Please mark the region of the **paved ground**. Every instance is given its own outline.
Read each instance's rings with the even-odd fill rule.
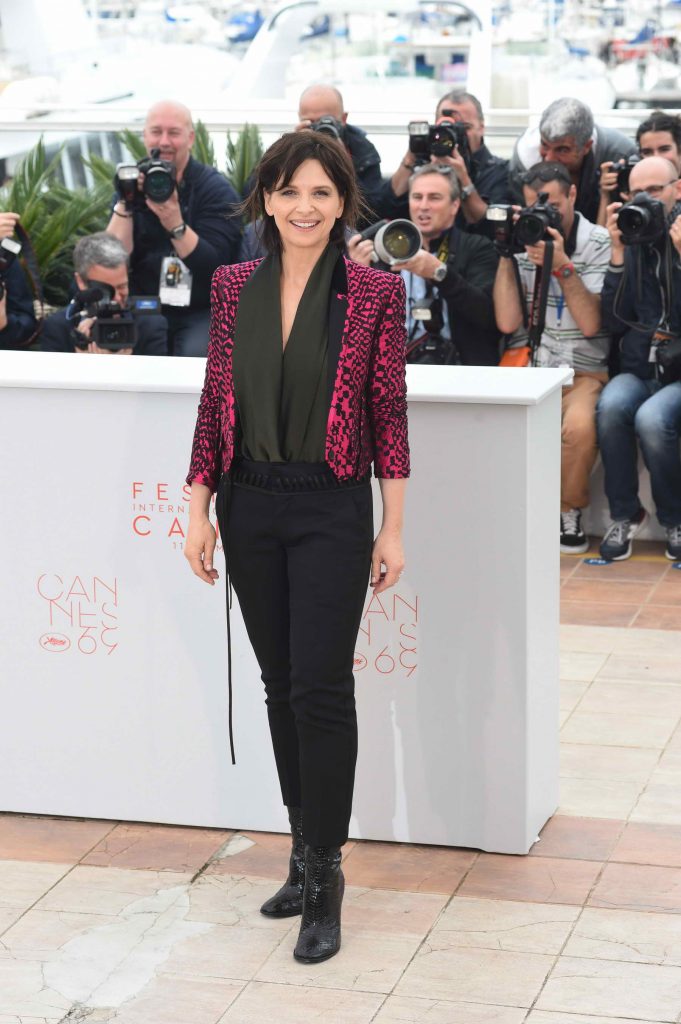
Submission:
[[[527,857],[488,855],[469,850],[374,843],[349,843],[345,849],[346,892],[342,953],[326,964],[306,968],[291,959],[298,923],[266,921],[257,909],[284,876],[288,844],[284,836],[100,821],[0,815],[0,1024],[55,1024],[68,1021],[131,1024],[606,1024],[681,1022],[681,574],[663,558],[659,546],[647,545],[625,565],[592,567],[577,559],[563,559],[561,807]]]

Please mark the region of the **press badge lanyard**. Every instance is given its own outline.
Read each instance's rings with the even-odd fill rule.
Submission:
[[[438,260],[443,263],[447,262],[449,255],[449,246],[450,230],[443,237],[440,242],[437,253]],[[414,274],[410,272],[409,277],[409,292],[408,299],[410,312],[414,304],[415,300],[412,293]],[[417,331],[421,329],[419,323],[412,317],[412,325],[409,337],[409,341],[413,340]],[[430,280],[426,280],[425,296],[432,295],[433,288],[433,284]]]

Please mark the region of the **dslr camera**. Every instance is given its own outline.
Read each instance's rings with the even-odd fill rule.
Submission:
[[[339,121],[331,115],[324,115],[310,124],[310,130],[327,135],[341,142],[344,142],[345,136],[345,127],[343,123]]]
[[[398,218],[390,221],[384,219],[379,221],[363,230],[360,234],[362,240],[372,239],[374,244],[374,251],[371,257],[373,265],[378,269],[389,270],[396,264],[411,259],[422,247],[422,236],[418,227],[410,220]]]
[[[631,171],[634,165],[640,161],[641,157],[637,154],[632,154],[627,158],[622,158],[615,162],[611,162],[605,170],[617,173],[616,190],[620,195],[629,192],[629,182]],[[597,176],[600,181],[601,173],[600,167],[597,172]]]
[[[457,148],[470,174],[472,156],[467,134],[468,122],[445,119],[435,125],[431,125],[426,121],[413,121],[408,124],[409,142],[409,151],[414,155],[417,166],[430,162],[431,156],[442,157],[450,157]]]
[[[514,208],[506,204],[492,204],[487,208],[486,219],[493,223],[494,240],[498,248],[510,252],[522,252],[526,246],[535,245],[542,241],[550,240],[549,228],[559,230],[562,222],[562,216],[555,206],[548,201],[548,193],[543,192],[538,194],[537,201],[532,205],[521,210],[514,222]]]
[[[113,301],[114,289],[104,282],[90,281],[88,288],[78,291],[67,312],[67,319],[75,324],[87,318],[95,318],[88,340],[74,331],[74,345],[79,348],[86,348],[89,340],[95,342],[99,347],[114,351],[126,348],[134,348],[138,339],[137,317],[141,315],[159,314],[161,310],[159,296],[130,296],[124,306]]]
[[[617,214],[617,226],[621,234],[622,242],[626,245],[638,245],[654,243],[663,237],[668,229],[668,218],[666,208],[661,201],[653,198],[646,192],[639,192],[628,202],[621,207]]]
[[[176,176],[174,164],[160,158],[160,150],[156,148],[151,150],[150,156],[144,158],[136,163],[118,163],[113,185],[128,209],[138,209],[145,208],[144,198],[148,198],[155,202],[160,203],[167,201],[176,189]],[[143,178],[141,192],[138,188],[138,179],[141,174]]]
[[[20,243],[11,238],[7,237],[0,240],[0,301],[4,298],[6,293],[5,284],[6,276],[9,269],[23,248]]]

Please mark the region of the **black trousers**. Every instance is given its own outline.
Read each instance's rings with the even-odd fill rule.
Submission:
[[[268,718],[283,800],[287,806],[302,807],[304,840],[312,846],[338,846],[347,841],[357,752],[357,727],[354,692],[353,657],[369,579],[373,536],[372,494],[369,480],[339,486],[326,464],[272,464],[241,461],[232,473],[222,528],[228,570],[265,685]]]

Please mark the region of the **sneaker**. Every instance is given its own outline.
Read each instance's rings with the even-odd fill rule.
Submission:
[[[681,561],[681,524],[675,526],[666,528],[667,543],[665,553],[666,557],[673,561]]]
[[[631,556],[633,539],[649,518],[645,509],[641,508],[635,518],[613,522],[604,537],[600,547],[600,556],[608,561],[625,560]]]
[[[589,540],[582,528],[581,521],[581,509],[573,508],[560,513],[560,550],[564,553],[578,554],[587,551],[589,546]]]

